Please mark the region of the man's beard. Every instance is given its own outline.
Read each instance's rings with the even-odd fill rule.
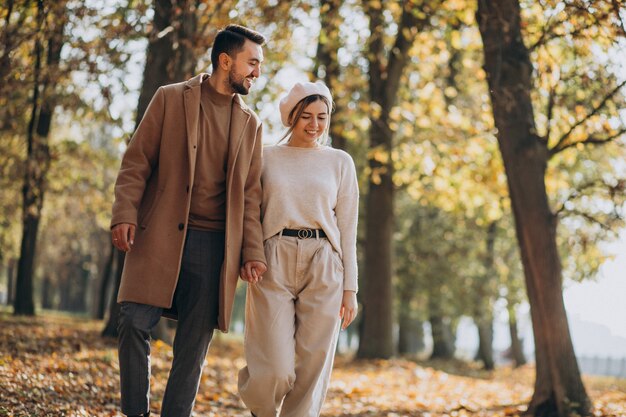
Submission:
[[[229,85],[234,92],[241,95],[247,95],[249,92],[249,88],[246,87],[244,83],[246,78],[244,77],[237,79],[237,75],[235,74],[234,70],[229,71],[228,81]]]

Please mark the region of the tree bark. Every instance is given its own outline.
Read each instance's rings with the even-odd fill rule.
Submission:
[[[414,40],[420,25],[425,25],[426,21],[417,18],[411,1],[404,3],[395,43],[386,57],[383,38],[384,32],[384,24],[382,2],[371,2],[364,6],[369,17],[370,37],[367,54],[369,65],[369,90],[371,106],[371,125],[369,135],[370,156],[368,161],[370,170],[369,189],[366,199],[366,223],[364,283],[362,287],[363,321],[357,358],[390,358],[394,353],[393,329],[392,238],[394,220],[394,194],[393,175],[394,171],[392,155],[394,133],[390,126],[390,113],[397,100],[399,82],[408,59],[408,51]]]
[[[493,370],[495,367],[493,352],[493,319],[491,315],[488,316],[492,319],[490,320],[486,318],[477,323],[479,341],[479,345],[477,353],[477,359],[482,361],[486,370]]]
[[[479,345],[476,358],[483,362],[485,369],[489,370],[493,370],[495,366],[493,355],[493,305],[496,294],[496,287],[493,282],[496,276],[496,272],[494,266],[495,252],[494,254],[497,222],[491,222],[488,227],[486,233],[486,240],[484,258],[484,275],[475,280],[474,285],[475,294],[474,315],[474,320],[478,331]]]
[[[321,0],[320,5],[320,22],[321,28],[319,36],[315,65],[312,72],[315,78],[323,79],[333,94],[335,107],[332,117],[332,122],[330,128],[331,144],[334,148],[346,150],[347,140],[343,132],[345,127],[341,120],[344,114],[344,109],[341,107],[339,94],[343,91],[345,95],[349,93],[340,88],[340,70],[338,56],[338,51],[341,45],[339,34],[343,20],[339,12],[342,2],[339,0]]]
[[[18,267],[14,308],[14,315],[35,315],[33,291],[34,266],[37,237],[46,184],[46,178],[50,163],[50,156],[48,140],[54,106],[47,90],[54,81],[49,75],[59,64],[63,43],[64,17],[58,12],[59,16],[54,16],[54,26],[47,42],[47,54],[45,71],[42,64],[44,46],[41,38],[42,34],[37,34],[35,42],[35,61],[33,94],[30,119],[27,136],[28,147],[22,192],[23,198],[23,228],[19,262]],[[43,0],[39,0],[37,17],[38,21],[38,27],[43,28],[46,17]],[[60,6],[56,6],[59,11],[65,8]]]
[[[111,284],[112,272],[114,267],[115,255],[116,249],[110,244],[109,249],[110,251],[105,264],[102,275],[100,285],[100,290],[98,296],[98,302],[97,309],[96,318],[100,320],[104,319],[107,302],[108,298],[107,297]]]
[[[89,271],[83,267],[76,264],[73,269],[75,271],[72,278],[73,284],[72,311],[82,313],[88,312],[87,301],[89,282]]]
[[[450,324],[440,315],[432,313],[429,319],[431,326],[431,331],[433,342],[433,349],[430,358],[433,359],[450,359],[454,358],[455,346]]]
[[[149,35],[149,42],[147,50],[146,63],[143,75],[143,83],[140,93],[136,116],[136,126],[138,126],[149,103],[159,86],[186,80],[192,76],[196,67],[197,59],[193,51],[193,45],[197,22],[195,1],[187,0],[156,0],[154,4],[154,17],[152,31]],[[176,10],[181,11],[180,15],[174,14]]]
[[[550,209],[544,180],[548,157],[547,145],[537,136],[531,99],[531,77],[533,69],[521,33],[520,5],[517,0],[478,0],[477,19],[484,46],[484,57],[498,141],[505,168],[521,254],[531,312],[536,349],[536,373],[535,390],[527,412],[537,416],[557,415],[564,417],[574,413],[581,415],[591,415],[591,404],[582,381],[573,348],[563,301],[561,265],[556,243],[557,218]]]
[[[42,281],[42,285],[41,294],[42,292],[41,307],[44,309],[53,309],[52,300],[53,296],[52,293],[52,288],[51,281],[49,276],[44,276]]]
[[[509,327],[511,342],[510,353],[515,365],[515,367],[519,367],[527,363],[523,350],[523,345],[520,339],[517,324],[517,320],[514,308],[511,306],[508,307],[509,323]]]
[[[399,316],[398,354],[403,355],[413,355],[423,350],[424,348],[424,334],[421,320],[416,319],[405,313],[404,314],[401,308]]]
[[[120,309],[120,304],[118,304],[117,300],[125,256],[125,252],[117,250],[116,253],[115,259],[116,270],[115,268],[114,290],[109,302],[109,315],[102,333],[102,337],[111,337],[116,338],[118,334],[117,326]]]
[[[14,258],[9,258],[7,266],[7,298],[6,305],[12,305],[14,300],[15,286],[15,275],[16,270],[15,266],[16,262]]]

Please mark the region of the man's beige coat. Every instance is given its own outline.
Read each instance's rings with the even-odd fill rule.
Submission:
[[[126,257],[117,302],[127,301],[167,308],[171,307],[180,269],[195,171],[199,121],[201,82],[208,74],[201,74],[185,82],[160,87],[154,96],[124,155],[116,184],[111,225],[126,223],[137,225],[134,245]],[[243,262],[253,260],[265,262],[260,221],[261,189],[260,181],[262,142],[262,126],[257,116],[235,95],[231,118],[227,166],[225,246],[225,259],[222,268],[218,325],[220,330],[228,331],[240,266]]]

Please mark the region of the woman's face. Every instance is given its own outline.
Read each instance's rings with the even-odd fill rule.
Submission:
[[[295,125],[290,140],[290,144],[294,146],[305,147],[313,147],[317,145],[317,139],[324,134],[328,123],[328,109],[326,104],[320,100],[316,100],[305,107],[301,115]]]

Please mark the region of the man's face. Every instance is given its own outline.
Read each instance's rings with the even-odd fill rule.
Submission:
[[[261,45],[246,39],[242,50],[232,57],[232,63],[228,75],[228,83],[231,90],[235,93],[242,95],[247,95],[255,79],[259,77],[263,60],[263,51]]]

